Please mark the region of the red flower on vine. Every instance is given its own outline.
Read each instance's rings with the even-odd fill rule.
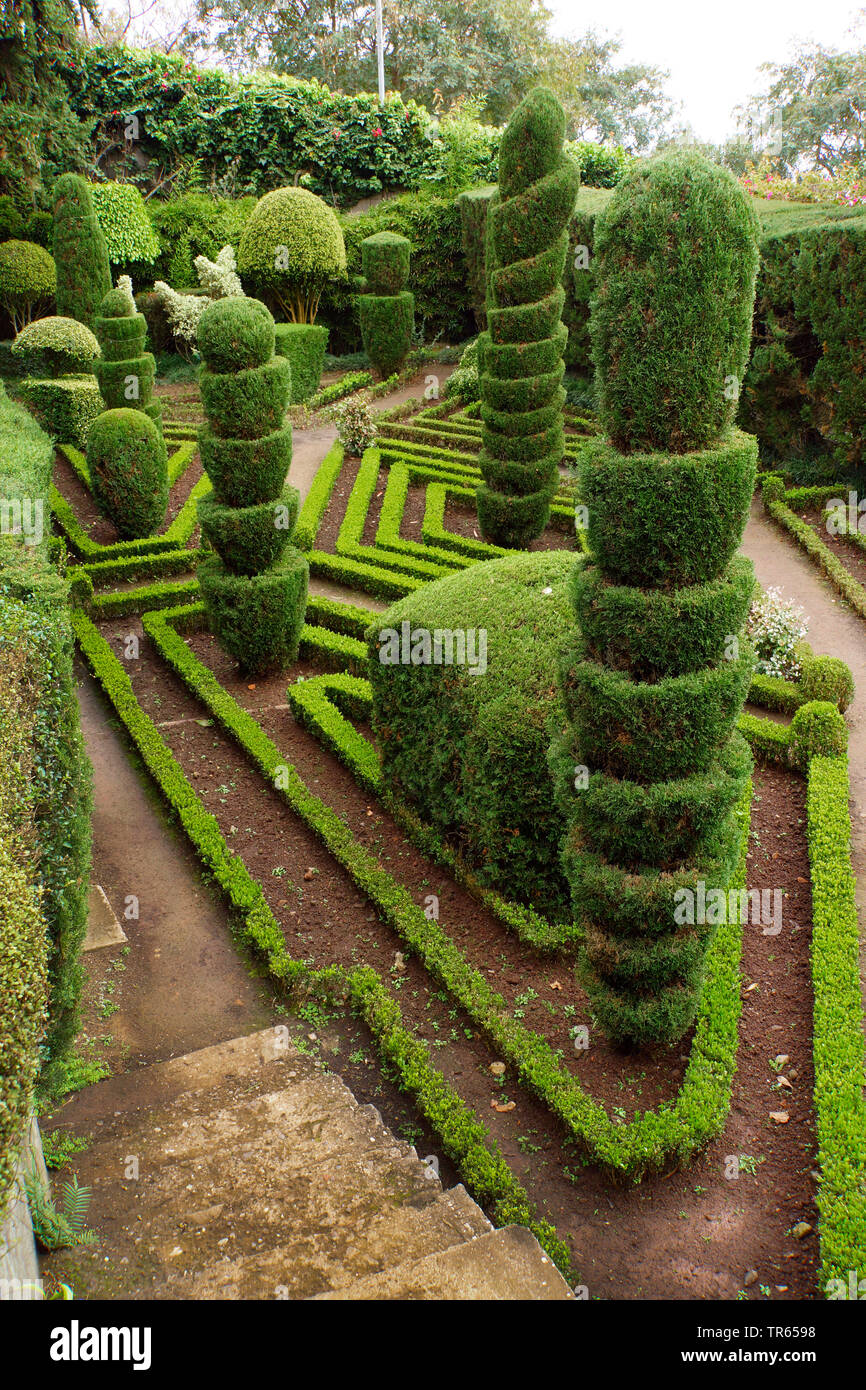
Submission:
[[[372,131],[373,136],[379,138],[382,134],[382,128],[377,126]]]
[[[341,132],[339,129],[335,128],[332,133],[333,133],[333,138],[337,140],[341,139]]]

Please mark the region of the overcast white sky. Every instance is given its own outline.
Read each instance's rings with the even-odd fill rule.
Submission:
[[[670,70],[669,93],[683,104],[683,119],[691,124],[698,139],[718,142],[734,132],[733,108],[765,85],[757,68],[764,61],[784,61],[794,40],[815,40],[832,47],[846,47],[846,34],[865,1],[849,0],[717,0],[713,5],[706,0],[607,0],[599,7],[574,0],[545,0],[555,15],[556,33],[581,35],[590,29],[609,34],[620,33],[624,41],[619,62],[646,62]]]

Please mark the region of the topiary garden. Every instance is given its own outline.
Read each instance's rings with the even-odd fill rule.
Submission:
[[[125,1071],[128,1055],[104,1033],[115,982],[78,954],[85,923],[89,806],[71,674],[73,633],[85,675],[82,707],[92,729],[91,681],[196,858],[214,923],[224,911],[227,941],[305,1052],[383,1109],[420,1153],[440,1154],[496,1227],[526,1226],[581,1297],[608,1298],[612,1281],[636,1298],[812,1298],[866,1268],[864,1041],[855,871],[863,852],[860,619],[866,618],[856,352],[863,252],[856,215],[772,234],[737,177],[689,148],[598,164],[610,188],[585,187],[561,101],[541,86],[516,101],[479,186],[453,191],[420,173],[429,151],[399,152],[398,101],[323,95],[347,120],[323,131],[289,81],[277,93],[318,136],[308,176],[273,146],[274,178],[301,180],[263,194],[260,171],[171,198],[63,172],[38,213],[0,198],[0,302],[16,332],[0,364],[0,576],[0,857],[12,885],[4,916],[24,965],[0,956],[0,1019],[21,1084],[0,1086],[0,1203],[11,1181],[11,1149],[41,1069],[62,1092],[80,1011],[90,1058],[98,1040]],[[419,187],[346,216],[325,198],[342,138],[382,145]],[[164,895],[145,922],[123,914],[135,990],[148,990],[174,903]],[[162,1294],[188,1275],[128,1241],[129,1259]],[[74,1252],[75,1296],[104,1291],[108,1258]],[[191,72],[164,54],[146,81],[187,84],[187,110],[199,109]],[[258,1026],[240,984],[232,984],[226,1037]],[[215,1001],[232,975],[210,939],[201,957]],[[139,892],[131,881],[107,885],[119,913]],[[261,94],[253,77],[236,117],[243,126]],[[98,765],[96,814],[105,825],[105,767]],[[791,539],[823,575],[790,564]],[[86,84],[106,58],[90,55],[75,80]],[[141,1185],[142,1238],[156,1183]],[[207,1254],[179,1235],[190,1270]],[[252,1268],[242,1243],[218,1258]],[[284,107],[260,118],[286,132]]]

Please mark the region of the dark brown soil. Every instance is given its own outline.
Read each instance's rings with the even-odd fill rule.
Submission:
[[[807,522],[828,549],[834,554],[857,581],[866,587],[866,552],[854,541],[844,536],[832,535],[827,529],[822,519],[821,509],[795,509],[797,515]]]
[[[83,485],[74,470],[62,454],[57,453],[53,480],[58,490],[72,506],[77,519],[92,541],[102,545],[115,544],[120,538],[112,522],[101,514],[91,493]],[[157,534],[161,534],[167,529],[184,505],[203,472],[197,451],[171,490],[165,520]],[[191,544],[195,544],[199,532],[196,527]],[[169,458],[173,451],[169,444]]]
[[[481,1114],[534,1199],[569,1240],[591,1297],[734,1297],[750,1267],[760,1275],[748,1296],[807,1297],[813,1294],[817,1238],[795,1241],[788,1231],[800,1220],[814,1221],[814,1121],[811,1105],[810,901],[804,836],[804,786],[794,775],[766,769],[758,773],[748,886],[785,889],[785,924],[779,937],[763,936],[761,927],[744,928],[743,1009],[738,1072],[727,1131],[692,1167],[627,1189],[615,1187],[582,1162],[557,1122],[508,1072],[498,1079],[489,1070],[496,1057],[470,1020],[403,950],[402,944],[311,834],[214,726],[195,722],[205,714],[142,642],[142,659],[131,672],[137,693],[232,844],[261,883],[293,951],[320,964],[370,962],[390,984],[409,1024],[430,1042],[434,1062]],[[285,705],[286,683],[313,670],[303,664],[274,682],[241,682],[208,634],[195,634],[189,644],[280,745],[312,790],[346,819],[356,836],[421,903],[430,891],[440,898],[440,922],[474,965],[485,972],[523,1022],[563,1049],[563,1062],[612,1113],[627,1118],[673,1094],[682,1076],[687,1044],[673,1055],[619,1054],[592,1033],[590,1051],[576,1055],[568,1044],[571,1025],[590,1020],[568,960],[541,958],[519,944],[474,900],[409,844],[375,801],[361,794],[339,764],[293,721]],[[784,1052],[791,1057],[783,1072],[794,1089],[781,1091],[770,1060]],[[769,1112],[785,1109],[791,1119],[774,1125]],[[745,1154],[737,1178],[730,1159]]]

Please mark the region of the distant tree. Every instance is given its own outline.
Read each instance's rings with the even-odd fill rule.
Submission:
[[[815,44],[800,45],[787,63],[761,65],[771,82],[766,93],[752,97],[738,112],[740,124],[748,137],[779,158],[787,174],[805,166],[833,174],[843,165],[849,165],[862,175],[866,170],[866,47],[862,45],[842,51]],[[854,30],[862,33],[864,11]]]
[[[566,112],[568,137],[574,139],[586,139],[621,144],[632,153],[645,152],[667,133],[675,108],[663,89],[669,73],[659,68],[643,64],[615,67],[615,60],[622,46],[620,38],[601,37],[591,30],[584,37],[549,41],[543,61],[543,80],[558,96]]]

